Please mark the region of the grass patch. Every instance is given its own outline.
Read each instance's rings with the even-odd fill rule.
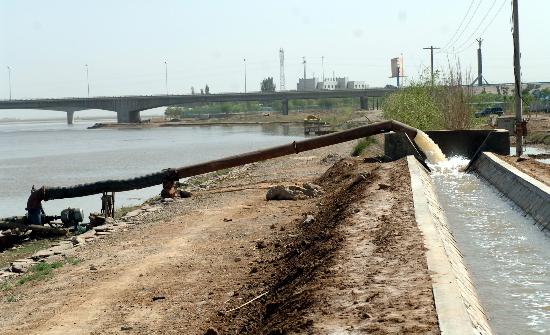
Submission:
[[[66,260],[67,263],[74,266],[75,265],[76,265],[80,264],[82,260],[79,259],[74,257],[67,257]]]
[[[11,303],[19,301],[19,298],[17,296],[11,295],[9,296],[4,300],[8,303]]]
[[[4,268],[10,265],[10,263],[18,259],[29,257],[38,251],[49,248],[55,240],[49,239],[41,239],[24,243],[19,247],[6,250],[0,253],[0,268]]]
[[[27,273],[16,280],[16,285],[22,285],[30,281],[38,281],[47,278],[51,275],[53,270],[59,268],[63,266],[63,262],[57,262],[47,263],[45,262],[36,264],[29,268]]]
[[[128,213],[140,207],[142,205],[136,205],[134,206],[123,206],[115,211],[115,219],[119,219],[126,215]]]
[[[355,157],[359,156],[367,147],[375,143],[376,141],[374,138],[370,137],[365,137],[367,138],[360,139],[354,147],[352,151],[351,155]]]
[[[532,132],[534,133],[529,133],[526,138],[526,142],[532,144],[543,144],[550,145],[550,133],[548,132]]]

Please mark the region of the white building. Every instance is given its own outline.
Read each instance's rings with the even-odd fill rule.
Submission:
[[[369,87],[364,81],[349,81],[347,77],[336,77],[332,78],[325,78],[325,81],[320,81],[316,78],[299,79],[297,86],[297,91],[329,90],[334,90],[357,89],[365,89]]]
[[[363,81],[349,81],[346,88],[349,89],[366,89],[370,86]]]

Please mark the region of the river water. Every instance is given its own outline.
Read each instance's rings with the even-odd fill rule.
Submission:
[[[165,168],[178,167],[272,146],[288,143],[303,137],[303,128],[298,126],[277,125],[229,126],[208,126],[140,129],[85,129],[94,123],[90,121],[69,126],[63,122],[20,122],[0,123],[0,217],[24,214],[27,199],[32,185],[65,186],[107,179],[123,179],[155,172]],[[70,206],[83,208],[86,216],[93,211],[99,211],[101,207],[100,194],[86,197],[56,200],[44,202],[46,213],[50,215],[58,215],[61,210]],[[161,187],[157,186],[139,190],[117,193],[115,201],[117,209],[123,205],[139,204],[151,197],[159,194]]]
[[[437,194],[444,209],[451,229],[473,278],[476,289],[493,327],[497,334],[531,334],[550,333],[550,235],[539,230],[533,219],[527,216],[509,200],[500,195],[493,187],[474,175],[459,172],[459,168],[467,164],[469,160],[453,157],[445,164],[434,166],[432,176]]]

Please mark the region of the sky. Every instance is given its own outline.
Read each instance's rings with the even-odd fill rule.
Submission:
[[[242,0],[222,1],[155,1],[125,0],[112,1],[40,0],[0,0],[0,100],[9,98],[8,65],[11,69],[12,99],[87,96],[86,64],[88,64],[90,96],[166,94],[165,75],[168,68],[168,93],[173,94],[188,94],[193,86],[197,92],[208,83],[212,93],[244,91],[244,61],[246,57],[248,91],[259,90],[261,80],[271,75],[279,88],[279,48],[285,49],[286,89],[294,89],[303,72],[302,57],[306,57],[307,75],[322,77],[322,56],[326,75],[346,76],[351,80],[361,80],[373,87],[395,84],[395,79],[390,79],[390,59],[403,54],[405,75],[410,79],[416,78],[430,64],[429,45],[447,48],[434,54],[434,68],[443,68],[459,59],[463,70],[477,74],[476,38],[483,37],[484,76],[490,82],[513,82],[511,19],[511,0],[465,0],[323,1],[319,0],[285,1]],[[546,22],[550,9],[550,0],[522,0],[519,5],[523,81],[550,81],[550,26]]]

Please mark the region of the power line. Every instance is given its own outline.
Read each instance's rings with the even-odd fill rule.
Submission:
[[[479,35],[479,36],[483,36],[484,34],[487,30],[492,24],[496,18],[500,13],[504,7],[504,6],[508,0],[503,0],[502,4],[501,5],[495,14],[492,18]],[[471,45],[475,43],[475,41],[474,41],[470,43],[470,44],[463,48],[458,51],[454,52],[455,54],[459,54],[463,52],[468,49]]]
[[[497,0],[493,0],[493,2],[479,23],[469,36],[466,38],[464,43],[460,45],[457,49],[462,49],[465,45],[469,43],[471,44],[473,42],[469,42],[477,32],[488,16],[494,7],[494,4],[495,6]]]
[[[467,10],[458,27],[455,31],[452,36],[449,40],[443,47],[444,50],[452,41],[453,41],[456,36],[458,32],[462,26],[472,7],[475,1],[476,0],[472,0]]]
[[[483,0],[479,0],[478,4],[474,10],[471,17],[470,18],[467,23],[463,28],[459,35],[458,36],[455,40],[447,49],[449,49],[460,40],[460,39],[472,21],[476,14]]]

